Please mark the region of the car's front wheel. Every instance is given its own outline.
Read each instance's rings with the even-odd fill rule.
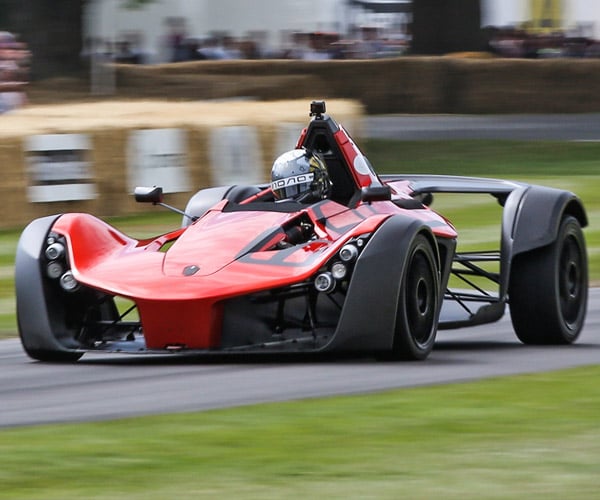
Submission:
[[[79,352],[54,351],[35,349],[30,349],[24,346],[24,349],[27,355],[33,359],[44,362],[55,363],[73,363],[80,359],[83,355],[83,353]]]
[[[542,248],[517,256],[512,264],[509,286],[509,300],[512,323],[517,337],[525,344],[568,344],[574,342],[579,335],[584,323],[587,308],[588,288],[588,269],[586,249],[582,229],[577,219],[571,216],[565,216],[561,222],[557,237],[553,243]]]
[[[440,290],[438,267],[434,250],[428,238],[421,234],[416,236],[409,249],[406,265],[402,280],[397,309],[393,348],[394,357],[399,359],[416,360],[423,360],[430,354],[436,338]]]

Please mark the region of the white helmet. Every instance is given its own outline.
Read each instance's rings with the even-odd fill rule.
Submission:
[[[315,154],[304,149],[296,149],[287,152],[278,157],[273,164],[271,175],[271,187],[276,200],[291,199],[300,202],[316,202],[326,198],[329,194],[331,185],[327,169],[323,161]]]

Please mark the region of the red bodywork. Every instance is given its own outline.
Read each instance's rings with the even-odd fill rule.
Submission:
[[[331,201],[332,207],[340,212],[329,220],[332,227],[351,228],[344,234],[322,226],[322,239],[292,249],[283,261],[291,265],[271,264],[275,250],[252,252],[241,257],[240,253],[254,237],[267,227],[283,223],[292,216],[288,214],[256,212],[224,213],[214,209],[180,235],[166,254],[159,248],[169,240],[169,236],[142,244],[117,231],[111,226],[87,214],[65,214],[57,222],[53,230],[65,236],[69,245],[72,270],[76,279],[87,286],[131,299],[137,304],[148,348],[164,348],[168,345],[184,345],[190,348],[204,349],[218,346],[221,320],[220,302],[230,297],[278,287],[307,279],[325,262],[334,255],[348,238],[371,232],[389,215],[387,203],[383,202],[352,211]],[[199,272],[187,277],[183,271],[191,265],[200,267]],[[443,236],[452,236],[447,227],[443,231]],[[361,212],[371,212],[367,218],[360,217]],[[377,213],[377,208],[386,209],[381,213]],[[428,210],[427,215],[437,215]]]
[[[362,203],[353,208],[331,201],[319,204],[317,214],[314,207],[308,206],[299,212],[289,213],[258,211],[226,212],[222,209],[229,203],[225,200],[216,205],[192,225],[151,240],[139,241],[122,234],[109,225],[90,215],[75,213],[60,216],[52,230],[65,237],[68,244],[70,265],[74,276],[79,283],[112,295],[125,297],[135,302],[138,308],[146,344],[149,349],[161,349],[178,346],[194,349],[208,349],[219,347],[224,299],[285,286],[307,280],[337,252],[349,238],[372,232],[389,216],[408,211],[389,201]],[[358,189],[381,183],[369,167],[364,157],[342,127],[334,136]],[[306,216],[313,222],[316,238],[284,250],[277,250],[273,247],[284,235],[280,228],[299,215]],[[456,238],[456,233],[450,224],[434,211],[425,208],[410,211],[410,217],[418,218],[429,224],[437,237]],[[394,199],[411,198],[408,183],[391,184]],[[172,243],[167,252],[160,250],[168,243]]]

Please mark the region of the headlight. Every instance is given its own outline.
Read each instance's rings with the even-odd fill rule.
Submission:
[[[79,285],[73,275],[72,271],[66,271],[60,278],[60,285],[65,291],[72,292],[77,289]]]
[[[358,248],[353,244],[345,244],[341,249],[339,253],[340,259],[345,262],[352,262],[357,258],[358,254]]]
[[[327,272],[323,272],[316,276],[314,283],[316,290],[320,292],[329,292],[333,290],[335,286],[335,282],[331,273]]]
[[[341,280],[345,278],[347,274],[348,270],[346,266],[343,262],[336,262],[332,264],[331,269],[331,273],[333,277],[337,280]]]
[[[48,260],[55,260],[63,256],[65,252],[65,248],[63,244],[58,242],[55,242],[48,246],[45,251],[45,255]]]
[[[52,279],[54,279],[58,278],[62,275],[64,271],[64,267],[63,266],[60,262],[56,261],[53,261],[47,264],[46,270],[47,276]]]

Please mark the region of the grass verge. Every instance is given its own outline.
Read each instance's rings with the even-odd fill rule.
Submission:
[[[365,142],[365,151],[378,173],[421,173],[488,177],[523,181],[572,191],[584,202],[590,224],[585,230],[590,266],[590,281],[596,285],[600,284],[600,142],[524,141],[498,140],[422,141],[396,141],[372,139]],[[501,210],[492,197],[477,195],[436,195],[432,208],[446,215],[459,229],[459,250],[472,250],[476,246],[498,243],[499,235],[497,228]]]
[[[110,422],[0,430],[0,498],[23,499],[118,498],[143,499],[176,498],[390,498],[497,498],[584,499],[596,497],[600,463],[600,429],[597,424],[600,407],[600,367],[589,367],[550,373],[509,377],[471,383],[401,390],[378,394],[252,406],[227,410],[119,420]]]

